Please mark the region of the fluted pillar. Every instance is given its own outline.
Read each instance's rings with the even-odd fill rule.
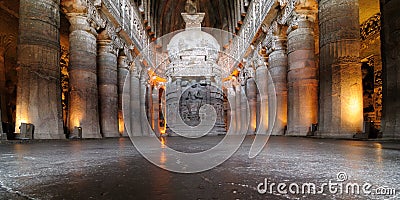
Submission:
[[[99,99],[100,122],[101,130],[103,137],[119,137],[118,116],[118,85],[117,62],[117,50],[113,43],[107,34],[105,29],[99,36],[97,41],[98,45],[98,53],[97,57],[98,61],[98,77]]]
[[[159,100],[159,90],[156,86],[153,88],[152,95],[152,111],[151,109],[152,115],[152,128],[156,136],[160,136],[161,132],[160,130],[159,115],[159,105],[160,107]]]
[[[140,111],[141,123],[142,131],[141,135],[146,136],[150,135],[150,124],[148,119],[146,107],[146,103],[147,95],[148,89],[147,84],[148,86],[147,74],[143,74],[148,72],[141,72],[143,73],[140,78]]]
[[[27,0],[20,0],[19,19],[18,52],[18,66],[17,71],[18,75],[17,96],[16,127],[16,132],[19,132],[19,126],[23,123],[31,123],[35,125],[34,139],[60,139],[64,138],[63,129],[61,99],[60,74],[60,68],[59,64],[60,54],[59,30],[60,24],[59,8],[60,4],[60,0],[39,0],[35,1]]]
[[[123,97],[124,91],[124,84],[126,83],[130,83],[129,78],[127,82],[126,80],[127,76],[129,73],[129,66],[127,56],[123,55],[119,55],[118,60],[118,72],[117,70],[118,76],[118,118],[119,134],[122,136],[128,136],[124,123],[123,110],[123,101],[124,95]]]
[[[248,80],[247,78],[246,91],[246,92],[249,104],[249,115],[250,113],[249,120],[249,127],[248,134],[254,134],[256,130],[257,120],[256,121],[257,111],[257,87],[254,78],[249,78]]]
[[[130,127],[130,136],[142,136],[143,134],[142,124],[141,103],[141,90],[142,88],[138,70],[137,68],[138,66],[133,67],[135,68],[131,68],[130,75],[130,87],[129,95],[130,105],[129,109],[130,123],[129,129]],[[124,93],[126,93],[125,90]]]
[[[239,82],[235,87],[236,101],[236,107],[235,111],[236,111],[235,115],[236,121],[236,132],[237,134],[241,134],[242,128],[242,119],[241,121],[242,116],[241,113],[242,109],[241,105],[242,99],[241,95],[242,97],[241,86]]]
[[[287,102],[288,94],[287,81],[288,59],[286,52],[286,45],[287,39],[283,36],[273,36],[272,40],[273,46],[269,55],[269,71],[275,88],[276,98],[276,119],[273,127],[272,128],[272,135],[284,135],[285,129],[286,124],[287,126]]]
[[[97,34],[94,28],[91,27],[85,14],[68,13],[67,16],[71,25],[69,38],[70,46],[70,64],[68,69],[70,78],[69,85],[70,89],[69,110],[69,129],[72,134],[75,127],[82,127],[82,138],[101,138],[99,121],[98,94],[97,71],[96,61],[97,51],[97,44],[96,40]]]
[[[232,134],[237,134],[238,132],[236,126],[237,128],[236,117],[236,93],[235,89],[232,84],[227,90],[228,90],[228,97],[230,109],[229,116],[228,114],[229,120],[229,128],[233,130],[230,130]]]
[[[240,104],[241,109],[240,113],[241,117],[241,134],[247,134],[248,130],[248,125],[247,127],[249,117],[248,114],[248,106],[247,108],[248,103],[245,90],[246,87],[245,82],[245,80],[241,86],[240,85],[241,89],[241,106]]]
[[[337,0],[333,1],[327,0],[321,0],[319,5],[320,11],[319,17],[320,23],[320,114],[318,135],[324,137],[353,137],[353,135],[362,131],[363,123],[363,105],[362,82],[362,77],[359,54],[360,50],[360,40],[359,9],[358,0]]]
[[[260,56],[256,64],[256,81],[259,92],[258,100],[257,100],[259,107],[259,116],[257,117],[259,121],[257,125],[258,125],[257,129],[258,133],[263,134],[267,134],[268,128],[269,119],[267,118],[269,117],[268,112],[268,83],[267,79],[268,75],[268,69],[264,62],[264,59]]]
[[[306,136],[310,131],[311,125],[317,123],[318,103],[318,86],[317,71],[315,51],[314,28],[314,15],[302,14],[299,10],[298,16],[292,22],[289,28],[288,41],[288,63],[289,67],[288,72],[288,126],[287,135]]]
[[[383,85],[383,106],[381,128],[382,126],[383,137],[388,138],[393,138],[400,139],[400,69],[400,37],[399,33],[400,27],[400,1],[381,1],[382,17],[382,25],[383,23],[382,32],[382,42],[383,50],[382,54],[383,58],[383,71],[382,75]]]

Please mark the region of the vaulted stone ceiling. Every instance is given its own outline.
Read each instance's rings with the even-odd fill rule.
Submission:
[[[184,22],[181,16],[181,12],[185,12],[185,8],[186,0],[150,0],[150,9],[151,7],[150,16],[154,19],[153,30],[155,30],[157,37],[159,37],[168,33],[178,30],[183,29],[185,26]],[[234,0],[197,0],[198,6],[198,11],[206,13],[205,18],[202,25],[205,27],[209,27],[221,29],[232,32],[234,32],[235,27],[238,26],[236,23],[231,20],[234,14]],[[138,4],[140,4],[141,0],[137,0]],[[247,6],[249,1],[245,1]],[[244,17],[244,13],[242,17]]]

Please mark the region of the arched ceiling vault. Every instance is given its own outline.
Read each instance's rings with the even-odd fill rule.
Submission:
[[[221,29],[234,33],[236,31],[236,27],[240,26],[240,20],[243,20],[249,4],[251,0],[197,0],[198,12],[203,12],[206,14],[202,26]],[[186,0],[146,0],[135,0],[135,1],[139,7],[143,7],[142,3],[149,3],[148,7],[150,10],[149,17],[152,22],[148,22],[152,32],[155,32],[156,37],[160,37],[171,32],[183,29],[185,26],[184,22],[181,16],[181,13],[185,12],[185,8]],[[241,13],[240,17],[235,19],[235,11]],[[244,5],[242,6],[236,6],[238,5]]]

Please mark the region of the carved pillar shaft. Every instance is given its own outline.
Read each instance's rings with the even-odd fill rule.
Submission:
[[[383,85],[383,97],[382,126],[383,137],[400,139],[400,135],[400,80],[400,36],[399,32],[400,28],[400,5],[399,1],[381,1],[383,25],[382,30],[383,30],[382,39],[383,50],[382,54],[383,58],[383,71],[382,75]]]
[[[118,118],[118,86],[117,63],[117,52],[111,40],[103,39],[99,38],[98,43],[98,57],[97,55],[98,63],[97,62],[98,70],[98,80],[99,94],[100,120],[101,132],[104,137],[119,137]]]
[[[159,89],[155,87],[154,86],[152,93],[152,114],[153,118],[152,123],[152,127],[156,136],[160,136],[161,132],[160,130],[159,115],[159,105],[160,107],[159,100]]]
[[[124,126],[123,109],[122,107],[124,95],[124,84],[127,83],[131,83],[128,81],[126,81],[127,76],[129,72],[129,68],[127,58],[128,57],[120,55],[118,58],[118,106],[118,117],[119,131],[120,135],[124,136],[128,136],[127,132]]]
[[[288,62],[289,66],[288,79],[288,128],[287,135],[298,135],[303,136],[309,133],[311,125],[317,122],[318,102],[318,87],[317,70],[315,54],[314,23],[309,20],[309,16],[299,16],[295,25],[292,25],[292,29],[288,35]]]
[[[267,79],[268,75],[268,69],[266,65],[265,64],[261,64],[262,61],[260,59],[258,66],[256,70],[256,82],[258,87],[259,93],[259,94],[257,102],[259,103],[259,114],[258,118],[259,122],[258,123],[259,127],[257,127],[258,133],[262,134],[266,134],[268,130],[268,125],[269,121],[268,116],[268,83]],[[263,58],[258,58],[261,59]]]
[[[247,127],[249,117],[248,114],[248,103],[246,95],[246,90],[245,92],[246,85],[244,84],[240,86],[241,88],[241,108],[240,113],[241,117],[241,134],[247,134],[248,130],[248,125]]]
[[[60,74],[59,60],[60,58],[59,28],[60,24],[59,9],[60,0],[39,0],[35,1],[25,0],[20,0],[19,21],[18,52],[18,75],[17,96],[16,131],[18,133],[21,123],[32,123],[35,127],[35,138],[40,139],[58,139],[65,138],[63,131],[61,99]]]
[[[68,17],[71,24],[69,37],[70,47],[70,58],[69,75],[70,79],[69,86],[71,90],[70,92],[69,107],[69,129],[73,134],[74,127],[82,127],[82,138],[101,138],[100,131],[99,121],[97,73],[96,59],[97,53],[97,45],[96,41],[97,33],[89,24],[86,16],[79,14],[68,14]]]
[[[229,131],[233,134],[237,134],[237,130],[236,115],[236,92],[233,86],[232,85],[229,89],[228,87],[228,98],[230,105],[230,111],[228,117],[229,115],[229,129],[232,129]]]
[[[236,111],[235,115],[236,121],[236,134],[241,134],[242,128],[241,113],[242,109],[241,108],[242,97],[241,86],[239,82],[235,87],[236,99],[236,107],[235,111]]]
[[[254,78],[249,78],[247,81],[246,87],[246,91],[249,104],[250,113],[249,120],[249,127],[248,134],[254,134],[256,130],[257,120],[256,122],[257,116],[257,87]]]
[[[143,118],[142,117],[142,108],[141,99],[142,101],[141,95],[142,91],[141,82],[139,78],[138,69],[137,70],[135,66],[135,69],[131,69],[130,76],[130,97],[129,95],[130,103],[130,136],[142,136],[144,132],[142,126],[142,125],[145,121],[142,123]],[[126,93],[125,90],[124,93]]]
[[[148,91],[147,82],[147,80],[143,74],[140,80],[140,112],[142,131],[142,135],[145,136],[149,135],[150,124],[148,119],[146,107],[146,103],[147,95],[146,95]]]
[[[269,69],[275,89],[276,95],[276,119],[272,131],[271,135],[284,135],[285,127],[287,124],[287,101],[288,95],[287,80],[288,58],[286,52],[286,38],[282,37],[274,36],[272,41],[274,47],[273,51],[269,54]]]
[[[363,107],[362,78],[359,55],[360,51],[360,40],[359,9],[358,0],[340,0],[336,1],[322,0],[319,5],[320,11],[319,17],[320,23],[320,100],[319,135],[331,137],[353,137],[354,134],[362,131],[363,123]]]

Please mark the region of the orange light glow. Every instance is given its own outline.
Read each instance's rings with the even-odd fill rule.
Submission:
[[[161,148],[165,148],[166,147],[165,143],[166,145],[166,138],[164,137],[160,137],[161,144]]]

